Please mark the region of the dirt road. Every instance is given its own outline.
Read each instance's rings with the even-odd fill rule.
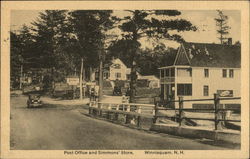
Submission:
[[[74,149],[131,149],[129,150],[138,149],[194,149],[198,150],[209,149],[228,149],[224,147],[212,145],[213,142],[202,140],[196,140],[177,137],[165,134],[160,134],[152,132],[146,132],[142,130],[137,130],[114,124],[109,122],[91,118],[92,117],[87,116],[87,111],[86,106],[78,105],[68,105],[46,104],[41,108],[26,109],[26,102],[27,96],[11,97],[11,142],[10,140],[11,149],[24,150],[51,150]]]

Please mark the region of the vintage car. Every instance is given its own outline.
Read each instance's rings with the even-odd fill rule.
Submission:
[[[113,95],[120,96],[122,95],[121,87],[115,86],[114,85]]]
[[[42,101],[40,99],[40,95],[36,94],[30,94],[28,97],[27,104],[27,108],[36,107],[42,106]]]

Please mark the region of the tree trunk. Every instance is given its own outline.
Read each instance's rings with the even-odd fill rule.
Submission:
[[[55,79],[54,74],[54,67],[52,67],[51,70],[51,78],[50,85],[52,90],[51,90],[54,95],[55,86],[55,82],[54,77]]]
[[[135,102],[136,88],[136,82],[137,78],[136,71],[136,66],[134,62],[134,59],[133,62],[131,69],[131,73],[130,86],[130,103],[134,103]]]
[[[91,65],[89,68],[89,79],[91,83],[93,81],[92,76],[93,71]]]
[[[132,61],[131,72],[130,87],[130,103],[134,103],[135,102],[136,88],[136,83],[137,79],[136,68],[135,57],[137,53],[136,54],[137,49],[137,45],[136,44],[138,39],[137,36],[138,38],[137,32],[134,32],[133,35],[133,39],[135,46],[131,46],[133,47],[132,54],[132,58],[131,63]]]
[[[99,74],[99,101],[101,101],[103,92],[103,69],[102,71],[103,67],[103,65],[102,56],[100,59]]]
[[[83,67],[83,58],[81,58],[81,64],[80,77],[79,81],[80,80],[79,82],[80,92],[80,100],[82,100],[83,93],[82,92],[82,81]]]
[[[20,74],[20,81],[19,85],[20,83],[19,87],[21,91],[22,89],[22,84],[23,80],[22,82],[23,78],[22,79],[23,75],[23,65],[21,63]]]

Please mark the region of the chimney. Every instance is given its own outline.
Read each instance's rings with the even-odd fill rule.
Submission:
[[[232,45],[232,38],[228,38],[228,45]]]

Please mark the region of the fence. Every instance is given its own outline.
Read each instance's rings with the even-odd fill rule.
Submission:
[[[232,120],[226,119],[226,113],[231,110],[232,111],[236,109],[230,108],[221,108],[219,107],[220,103],[220,101],[225,100],[235,100],[242,99],[239,97],[227,97],[221,98],[218,94],[214,94],[214,98],[204,99],[200,99],[184,100],[183,97],[179,97],[179,100],[169,102],[178,102],[179,106],[179,108],[171,108],[161,107],[157,104],[149,104],[127,103],[109,103],[90,101],[89,114],[91,114],[101,116],[103,115],[103,112],[107,113],[107,119],[110,119],[110,114],[115,114],[115,118],[113,119],[117,120],[118,116],[118,114],[122,114],[126,116],[126,120],[125,123],[129,123],[129,121],[128,116],[131,115],[137,118],[137,126],[140,127],[141,119],[142,116],[146,117],[153,118],[153,121],[154,125],[157,121],[157,118],[162,117],[168,117],[165,115],[159,115],[159,110],[163,110],[167,111],[174,110],[176,111],[176,115],[174,117],[179,124],[179,126],[182,126],[182,121],[187,119],[194,120],[202,120],[213,121],[215,130],[221,129],[223,122],[241,122],[241,120]],[[195,101],[214,101],[214,108],[210,109],[208,108],[204,109],[184,108],[183,107],[184,102],[193,102]],[[184,111],[186,111],[193,112],[198,111],[201,113],[212,113],[214,114],[214,118],[201,118],[189,117],[187,118],[184,113]]]
[[[121,114],[125,116],[125,124],[129,124],[131,120],[132,119],[128,116],[133,116],[134,119],[135,117],[136,123],[137,127],[141,127],[141,117],[154,118],[155,112],[155,105],[151,104],[147,104],[129,103],[113,103],[97,102],[93,102],[93,100],[90,104],[89,110],[89,114],[94,115],[101,117],[105,114],[107,119],[112,120],[111,114],[114,114],[114,119],[112,119],[118,121],[118,115]]]
[[[228,97],[220,98],[218,94],[214,94],[214,98],[204,99],[200,99],[184,100],[182,96],[179,97],[179,100],[171,101],[169,102],[178,102],[179,104],[179,108],[169,108],[159,107],[159,105],[157,104],[155,104],[155,110],[154,123],[156,123],[158,117],[168,117],[165,115],[158,115],[159,110],[166,110],[166,111],[170,110],[174,110],[178,112],[176,116],[174,118],[178,120],[179,126],[182,126],[182,121],[185,119],[198,120],[202,120],[213,121],[215,130],[221,129],[223,122],[241,122],[241,120],[232,120],[226,119],[226,118],[228,111],[232,111],[236,109],[230,108],[219,108],[220,102],[220,101],[225,100],[235,100],[242,99],[239,97]],[[183,107],[183,103],[186,102],[193,102],[195,101],[214,101],[214,108],[212,109],[207,109],[209,108],[204,109],[184,108]],[[194,112],[194,111],[198,111],[201,113],[212,113],[214,114],[214,118],[213,119],[209,118],[198,118],[190,117],[186,118],[183,112],[185,111]]]

